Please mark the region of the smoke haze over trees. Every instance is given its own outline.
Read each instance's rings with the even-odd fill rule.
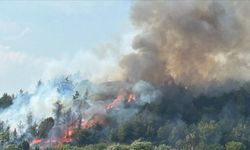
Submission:
[[[22,90],[16,95],[3,94],[0,100],[0,149],[75,149],[140,150],[166,150],[170,149],[187,150],[245,150],[250,149],[250,108],[249,43],[250,21],[247,16],[250,6],[250,2],[222,1],[190,1],[135,1],[131,10],[131,20],[135,28],[139,31],[132,41],[133,52],[124,55],[117,63],[120,68],[113,72],[108,72],[113,80],[99,83],[87,79],[83,79],[77,74],[63,76],[47,81],[39,81],[34,91],[28,92]]]

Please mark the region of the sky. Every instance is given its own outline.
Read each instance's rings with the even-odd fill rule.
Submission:
[[[114,1],[110,0],[104,1],[97,1],[33,1],[0,1],[0,93],[8,92],[9,93],[15,93],[22,89],[27,90],[34,86],[38,80],[49,80],[59,75],[79,73],[87,78],[96,78],[93,74],[103,72],[106,66],[113,68],[117,67],[115,64],[120,55],[126,51],[128,43],[133,35],[132,26],[129,19],[129,13],[132,1]]]

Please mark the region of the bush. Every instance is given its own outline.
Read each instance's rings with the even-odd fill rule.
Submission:
[[[21,150],[23,149],[19,148],[15,145],[9,145],[3,150]]]
[[[4,93],[2,97],[0,99],[0,108],[4,108],[2,109],[9,107],[11,104],[12,106],[13,100],[14,97],[9,95],[5,93]]]
[[[132,150],[152,150],[153,148],[153,146],[151,142],[149,142],[138,140],[136,140],[131,144],[129,149]]]
[[[223,146],[219,144],[214,144],[208,145],[204,144],[200,144],[194,148],[196,149],[194,150],[224,150],[224,146]]]
[[[108,146],[107,150],[129,150],[129,147],[125,145],[115,144],[116,145],[112,145]]]
[[[171,150],[171,147],[164,144],[162,144],[160,145],[153,150]]]
[[[234,141],[230,141],[232,142],[228,142],[226,145],[226,150],[246,150],[247,149],[245,145],[243,143]]]

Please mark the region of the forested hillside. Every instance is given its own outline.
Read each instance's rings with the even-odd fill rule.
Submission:
[[[113,0],[99,1],[49,1],[5,2],[0,0],[0,93],[4,93],[0,97],[0,150],[174,150],[250,150],[250,20],[250,1],[217,0],[159,0],[117,1]],[[21,88],[25,89],[17,92]]]
[[[177,85],[171,85],[160,87],[161,92],[164,93],[161,97],[150,103],[140,106],[139,111],[129,119],[109,116],[105,120],[105,124],[95,124],[93,127],[85,129],[80,128],[74,133],[72,141],[67,145],[72,145],[75,149],[99,149],[145,149],[154,149],[164,149],[168,148],[189,150],[196,149],[228,149],[226,150],[250,149],[250,120],[249,116],[250,96],[250,84],[244,84],[243,86],[226,93],[217,94],[216,96],[202,94],[198,96],[194,95],[188,88]],[[1,123],[0,134],[1,143],[12,143],[19,147],[25,146],[27,138],[23,138],[29,134],[42,138],[47,137],[50,130],[54,125],[56,120],[52,118],[48,118],[38,124],[32,124],[23,136],[19,137],[11,142],[11,138],[15,138],[15,132],[10,132],[8,127]],[[1,107],[4,109],[11,106],[13,98],[5,93],[0,100]],[[118,113],[119,110],[114,109],[109,113]],[[128,104],[124,107],[134,107],[134,104]],[[73,147],[67,146],[62,146],[66,149],[72,149]],[[33,116],[27,116],[27,121],[31,120]],[[73,95],[72,100],[74,99],[75,95]],[[55,104],[57,106],[63,104]],[[120,120],[127,120],[122,122]],[[97,144],[99,143],[106,143],[104,144]],[[92,144],[91,146],[85,146]]]

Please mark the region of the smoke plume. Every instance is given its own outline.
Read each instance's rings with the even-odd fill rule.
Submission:
[[[250,30],[248,17],[244,15],[248,13],[248,2],[214,1],[161,1],[153,2],[137,1],[133,7],[131,17],[134,25],[140,32],[134,39],[133,44],[134,52],[126,56],[121,60],[120,64],[125,73],[125,78],[132,81],[143,80],[158,84],[167,81],[170,77],[174,78],[175,82],[187,85],[204,85],[211,81],[224,81],[229,79],[242,80],[249,80],[249,64],[248,53],[249,45],[249,38],[248,34]]]
[[[250,21],[246,15],[249,14],[249,2],[215,1],[158,1],[154,2],[146,1],[137,1],[132,8],[131,18],[135,28],[140,31],[134,38],[132,46],[135,51],[129,54],[120,53],[110,61],[100,61],[105,65],[92,69],[100,62],[99,58],[86,53],[80,54],[89,58],[84,60],[80,56],[70,63],[61,61],[61,68],[56,65],[50,65],[51,70],[63,70],[69,66],[78,66],[87,68],[90,78],[99,79],[107,78],[109,81],[114,76],[118,76],[123,75],[123,80],[119,81],[100,83],[97,84],[87,80],[82,80],[75,76],[65,77],[49,81],[38,85],[33,93],[21,93],[16,96],[14,104],[4,110],[0,110],[1,120],[7,122],[11,129],[17,128],[20,121],[25,124],[25,128],[29,128],[25,123],[26,116],[31,112],[35,122],[39,123],[45,118],[54,117],[56,121],[53,132],[58,128],[67,128],[63,131],[68,131],[71,127],[73,121],[74,129],[78,121],[82,128],[90,128],[94,125],[99,124],[106,124],[104,117],[117,117],[119,121],[127,121],[132,116],[138,112],[138,108],[160,97],[173,97],[171,103],[176,103],[176,110],[184,110],[185,104],[189,104],[191,100],[190,94],[186,96],[182,93],[176,93],[170,85],[167,94],[160,90],[161,85],[179,83],[187,86],[192,85],[205,87],[211,84],[225,82],[231,79],[239,81],[245,81],[250,79],[249,72],[250,61],[249,42]],[[60,117],[64,114],[68,113],[73,116],[71,120],[60,126]],[[116,66],[113,61],[117,61],[118,55],[121,59],[119,62],[120,67],[115,72]],[[55,103],[61,107],[58,111],[54,111],[55,107]],[[180,128],[184,128],[186,124],[177,122]],[[181,107],[179,109],[176,99],[180,99]],[[106,66],[112,66],[107,69]],[[25,132],[25,129],[19,132]],[[181,94],[184,98],[180,98]],[[58,112],[55,116],[54,112]]]

